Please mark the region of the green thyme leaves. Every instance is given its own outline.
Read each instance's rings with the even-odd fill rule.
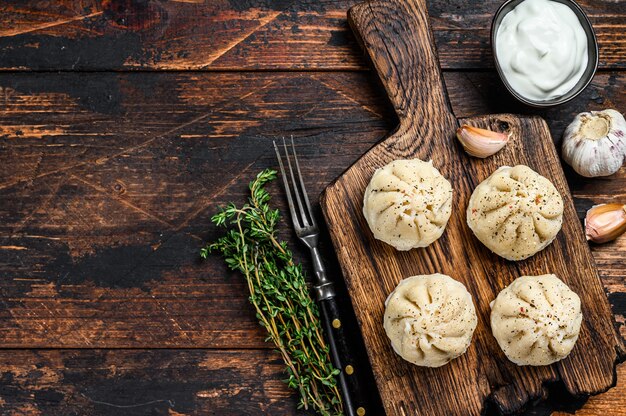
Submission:
[[[295,263],[286,243],[278,240],[276,228],[280,218],[279,211],[270,207],[270,196],[264,186],[276,178],[276,171],[267,169],[259,173],[254,181],[249,184],[250,196],[247,203],[240,207],[232,203],[222,208],[211,219],[216,226],[225,229],[225,234],[216,241],[201,249],[200,255],[205,259],[211,252],[220,253],[229,268],[243,273],[248,285],[250,302],[254,306],[259,323],[267,330],[268,336],[266,340],[274,343],[286,366],[287,385],[300,393],[300,408],[311,408],[325,416],[343,415],[341,397],[334,377],[340,372],[332,366],[328,347],[323,339],[317,304],[311,298],[301,265]]]

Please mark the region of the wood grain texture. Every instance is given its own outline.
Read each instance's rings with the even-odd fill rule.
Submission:
[[[148,415],[182,416],[203,414],[238,415],[292,414],[297,404],[295,398],[282,381],[284,377],[283,366],[277,353],[267,350],[234,350],[226,351],[176,350],[37,350],[0,350],[0,413],[9,416],[105,415],[143,416]]]
[[[269,144],[279,134],[305,135],[312,139],[299,143],[299,150],[311,160],[328,163],[328,169],[309,188],[317,193],[384,132],[387,123],[358,105],[373,105],[383,97],[369,89],[348,99],[312,78],[293,75],[216,74],[212,75],[137,74],[115,75],[106,92],[123,85],[124,94],[112,97],[109,107],[90,107],[94,99],[106,101],[109,95],[94,93],[93,85],[102,75],[51,75],[41,82],[38,75],[3,75],[0,82],[10,94],[3,106],[3,126],[13,126],[1,140],[2,182],[0,271],[2,347],[199,347],[232,348],[262,347],[264,336],[248,306],[245,284],[237,274],[227,272],[220,259],[212,256],[206,264],[199,261],[198,252],[204,241],[214,239],[219,233],[209,222],[218,205],[245,199],[247,181],[258,171],[275,163]],[[363,138],[344,148],[342,138],[360,130]],[[314,178],[315,165],[304,167],[306,176]],[[297,94],[301,106],[284,105]],[[50,134],[52,126],[64,125],[62,133]],[[258,113],[274,118],[272,122],[261,123]],[[291,238],[290,228],[284,226],[283,238]],[[38,132],[25,135],[33,126],[41,126]],[[271,191],[278,196],[280,187],[273,186]],[[283,200],[276,198],[276,203],[284,210]]]
[[[576,416],[596,416],[601,415],[622,416],[626,416],[626,406],[624,406],[624,398],[626,394],[626,390],[623,383],[619,383],[616,387],[601,395],[591,397],[585,405],[580,410],[566,411],[557,411],[552,414],[554,416],[566,416],[574,414]],[[626,379],[626,365],[622,364],[617,368],[617,376],[620,381]]]
[[[248,303],[239,276],[227,272],[218,258],[198,263],[197,247],[218,235],[208,219],[218,205],[245,198],[245,184],[260,168],[275,167],[273,156],[264,150],[273,138],[294,134],[312,198],[396,124],[395,115],[358,47],[346,21],[346,9],[361,0],[22,0],[0,0],[0,70],[9,71],[0,75],[0,346],[21,348],[0,353],[0,413],[8,415],[134,414],[297,415],[294,395],[280,383],[282,366],[267,349]],[[609,107],[626,110],[624,30],[624,1],[580,1],[596,28],[601,46],[601,68],[616,70],[600,72],[585,93],[567,105],[539,112],[519,106],[510,98],[492,71],[488,37],[490,19],[501,0],[427,2],[443,68],[464,70],[444,74],[454,113],[459,117],[496,112],[539,114],[547,120],[557,145],[565,125],[579,111]],[[591,248],[622,335],[626,336],[625,238]],[[626,169],[607,179],[583,179],[564,166],[579,218],[595,203],[626,198]],[[625,366],[620,366],[617,387],[592,399],[577,413],[585,416],[620,415],[624,406]],[[571,415],[584,403],[553,387],[547,400],[525,413],[529,416],[546,416],[554,410]],[[307,266],[307,258],[285,225],[283,236]],[[322,247],[332,269],[339,270],[327,235]],[[119,350],[123,348],[210,348],[214,350]],[[358,359],[357,374],[369,373],[367,358]],[[23,350],[32,348],[69,347],[82,350]],[[382,407],[372,406],[367,414],[383,414]],[[284,200],[275,197],[274,203],[285,213]],[[142,74],[107,72],[149,70]],[[35,74],[13,72],[52,71]]]
[[[49,74],[0,74],[0,115],[4,129],[0,142],[0,176],[5,186],[1,191],[0,226],[1,347],[80,348],[265,348],[264,335],[256,323],[239,276],[227,272],[217,257],[199,264],[196,249],[219,234],[207,221],[218,205],[245,198],[245,183],[260,169],[276,166],[272,154],[263,147],[276,137],[294,135],[312,199],[396,124],[393,109],[370,73],[287,73]],[[495,73],[446,73],[446,84],[455,114],[463,116],[492,111],[529,111],[508,100]],[[543,112],[557,142],[568,120],[583,109],[626,108],[626,77],[617,72],[598,75],[591,86],[572,103]],[[624,283],[626,239],[591,247],[622,333],[625,337],[626,289]],[[568,170],[579,219],[593,204],[626,197],[626,168],[610,179],[585,180]],[[18,386],[1,397],[8,401],[16,395],[54,416],[56,403],[30,397],[28,388]],[[307,254],[284,226],[283,237],[289,240],[298,257],[308,266]],[[178,231],[158,220],[181,221],[197,210],[201,211]],[[559,395],[537,414],[543,416],[562,405]],[[287,212],[279,187],[271,188],[276,206]],[[263,390],[264,401],[284,400],[275,390]],[[332,261],[334,254],[327,236],[323,240],[325,257]],[[136,376],[150,378],[150,367],[137,369]],[[68,380],[60,388],[75,389],[78,382]],[[134,391],[127,396],[140,402],[143,392]],[[293,414],[293,407],[286,407],[275,414]],[[164,190],[176,192],[177,198],[166,198]],[[228,411],[227,407],[216,406],[217,415]],[[53,131],[62,124],[61,134]],[[367,358],[359,366],[368,367]]]
[[[0,312],[1,345],[5,347],[152,347],[262,347],[263,334],[254,323],[239,276],[227,273],[218,257],[199,264],[196,251],[204,241],[218,235],[208,220],[218,205],[245,198],[245,183],[260,169],[276,166],[269,147],[272,138],[294,134],[312,198],[395,125],[393,109],[368,73],[256,74],[247,73],[173,74],[0,74],[0,125],[4,129],[0,142],[0,246],[21,249],[0,249],[0,285],[5,303]],[[495,74],[465,73],[445,76],[454,111],[461,116],[494,110],[519,111],[505,96]],[[544,113],[558,142],[567,121],[582,109],[625,108],[626,76],[615,73],[598,75],[591,87],[571,103]],[[591,247],[619,321],[626,312],[623,259],[626,240],[620,239],[613,243]],[[626,198],[626,168],[609,179],[583,180],[568,169],[567,173],[580,219],[593,204]],[[302,260],[308,258],[286,227],[283,233]],[[277,197],[274,203],[286,213],[283,198]]]
[[[614,372],[619,350],[623,354],[623,346],[610,321],[610,309],[588,247],[580,228],[572,199],[547,124],[539,117],[521,117],[505,114],[460,120],[464,123],[512,133],[514,140],[498,154],[485,160],[472,159],[462,152],[454,136],[457,123],[448,104],[430,32],[424,0],[406,2],[390,1],[369,2],[353,7],[349,13],[349,21],[370,58],[400,119],[399,128],[362,157],[325,190],[321,203],[363,335],[383,403],[388,414],[437,414],[478,415],[483,412],[487,398],[506,414],[518,411],[531,401],[543,395],[544,383],[560,380],[573,395],[585,395],[603,392],[615,384]],[[551,247],[525,261],[514,263],[503,260],[478,243],[465,223],[464,209],[474,187],[500,166],[525,164],[551,180],[565,200],[564,227]],[[381,325],[386,297],[403,277],[435,272],[451,275],[467,286],[477,305],[479,324],[471,346],[465,355],[438,369],[419,368],[403,361],[391,349]],[[546,367],[518,367],[507,360],[491,335],[489,327],[489,303],[498,292],[520,275],[535,275],[556,273],[582,298],[585,321],[575,350],[565,361]],[[363,192],[374,170],[397,158],[415,158],[431,161],[453,184],[456,206],[443,237],[425,249],[400,252],[372,238],[361,212]]]
[[[367,69],[366,65],[346,24],[345,11],[359,0],[229,0],[177,0],[165,2],[157,0],[63,0],[51,1],[26,0],[18,2],[3,0],[0,4],[0,68],[7,70],[113,70],[127,69],[200,70],[284,69],[317,70],[325,69],[344,70]],[[489,42],[489,33],[492,15],[500,4],[500,0],[477,2],[465,0],[427,2],[443,69],[493,68]],[[626,68],[626,9],[624,0],[609,2],[582,0],[580,4],[588,14],[596,30],[600,46],[600,68]]]
[[[214,415],[238,416],[285,415],[311,415],[311,412],[295,411],[296,399],[281,380],[285,376],[278,356],[274,351],[252,349],[238,350],[116,350],[4,350],[0,352],[0,413],[9,416],[66,416],[70,415],[125,416],[163,415],[171,416]],[[623,397],[626,392],[626,383],[621,383],[603,395],[593,397],[585,404],[577,403],[578,410],[565,401],[551,403],[559,411],[553,416],[596,416],[601,415],[626,416]],[[622,365],[617,368],[620,381],[626,377],[626,366]],[[550,413],[544,408],[526,416],[546,416]],[[370,414],[380,415],[372,408]]]

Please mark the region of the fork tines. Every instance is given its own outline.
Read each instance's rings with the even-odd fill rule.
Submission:
[[[275,141],[273,143],[280,169],[294,226],[298,235],[307,229],[317,228],[302,176],[294,145],[293,136],[291,138],[291,156],[284,137],[282,139],[286,159],[292,186],[290,185],[282,159],[281,153],[278,146]],[[295,170],[298,178],[297,182],[291,162],[292,157],[295,164]],[[294,204],[294,195],[297,205],[297,210]]]

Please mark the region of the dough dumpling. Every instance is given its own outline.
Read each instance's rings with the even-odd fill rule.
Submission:
[[[463,284],[443,274],[413,276],[402,280],[387,299],[384,317],[384,328],[395,352],[404,359],[419,366],[440,367],[464,353],[470,345],[472,336],[477,324],[477,318],[471,296]]]
[[[513,167],[503,166],[478,185],[471,196],[467,210],[467,223],[477,238],[493,252],[509,260],[523,260],[542,250],[552,242],[561,228],[562,223],[563,205],[562,197],[551,182],[528,167],[523,165]]]
[[[578,337],[582,320],[581,305],[579,297],[563,282],[553,274],[537,276],[521,276],[499,293],[497,297],[491,304],[491,326],[493,334],[508,359],[518,365],[531,365],[535,366],[548,365],[565,358],[573,349]]]
[[[431,163],[417,159],[410,160],[397,160],[392,162],[375,172],[364,194],[363,212],[374,237],[402,251],[428,246],[442,235],[451,213],[452,195],[452,188],[450,184]]]

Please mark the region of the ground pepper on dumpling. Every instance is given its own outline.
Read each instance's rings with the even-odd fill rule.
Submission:
[[[491,326],[493,335],[508,359],[518,365],[531,365],[535,366],[548,365],[563,359],[571,352],[577,341],[582,321],[581,302],[577,294],[554,274],[537,276],[521,276],[500,292],[495,300],[491,302]]]
[[[431,163],[417,159],[396,160],[377,170],[374,174],[364,194],[363,213],[375,238],[393,246],[397,249],[404,251],[419,247],[426,247],[438,239],[443,233],[451,213],[452,201],[452,188],[450,184]]]
[[[546,248],[555,238],[562,226],[563,202],[561,195],[550,181],[527,166],[519,165],[514,167],[502,166],[476,187],[470,199],[467,209],[467,224],[478,239],[493,252],[509,260],[523,260]]]
[[[477,318],[471,295],[463,284],[446,275],[438,274],[412,276],[401,281],[387,299],[384,317],[384,328],[395,352],[404,359],[418,366],[440,367],[464,353],[470,345],[473,333],[477,325]]]

